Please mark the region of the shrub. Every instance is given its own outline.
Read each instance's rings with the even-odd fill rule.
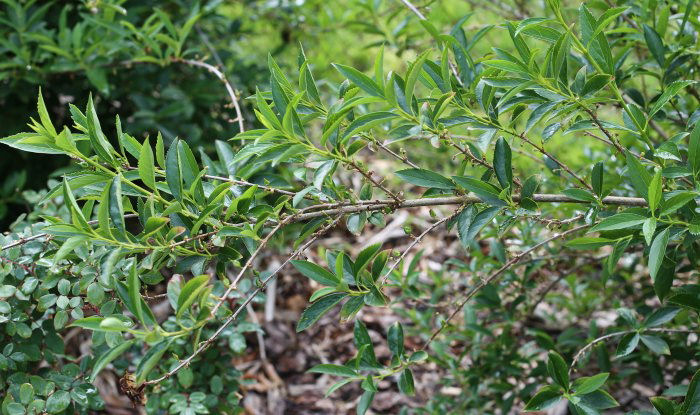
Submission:
[[[297,332],[309,329],[330,312],[353,324],[355,355],[345,362],[316,364],[308,371],[338,377],[329,394],[353,382],[361,386],[357,414],[367,412],[383,380],[392,378],[401,394],[416,394],[414,374],[426,365],[442,374],[441,385],[458,387],[459,395],[438,392],[415,412],[438,413],[540,411],[564,402],[572,413],[593,414],[619,407],[620,390],[643,379],[654,386],[646,408],[664,414],[700,414],[697,329],[700,293],[696,269],[700,222],[696,204],[700,157],[700,112],[696,110],[697,26],[694,3],[628,2],[619,8],[595,0],[573,8],[569,3],[547,0],[541,15],[472,30],[461,19],[447,35],[410,2],[400,11],[431,43],[402,72],[385,70],[383,47],[378,48],[371,75],[341,63],[333,64],[342,82],[318,82],[305,52],[300,49],[298,71],[289,78],[271,55],[268,59],[269,85],[252,95],[258,126],[216,144],[217,158],[200,152],[199,161],[185,140],[174,139],[167,147],[163,137],[136,139],[116,121],[114,130],[100,127],[107,122],[89,97],[83,109],[70,106],[72,126],[60,126],[53,122],[41,95],[27,131],[0,140],[18,150],[70,157],[75,168],[41,196],[42,212],[15,225],[16,232],[3,238],[0,319],[3,329],[0,380],[8,385],[1,408],[7,413],[69,413],[101,408],[92,383],[107,366],[120,373],[122,391],[152,413],[237,412],[241,375],[222,358],[241,352],[244,332],[258,329],[243,318],[281,270],[294,268],[317,288],[296,324]],[[313,244],[332,229],[344,226],[352,234],[378,231],[397,211],[428,208],[433,221],[420,232],[404,228],[414,238],[402,251],[379,243],[350,249],[322,249],[311,258],[303,258]],[[462,245],[462,253],[430,270],[420,268],[417,246],[438,231]],[[361,315],[374,307],[391,307],[396,320],[384,333],[390,358],[380,359]],[[66,355],[62,334],[68,326],[91,332],[92,354],[81,359]],[[282,246],[286,259],[268,272],[257,261],[275,244]],[[496,30],[503,34],[489,53],[476,55],[477,44]],[[166,298],[169,309],[163,317],[154,313],[153,299]]]

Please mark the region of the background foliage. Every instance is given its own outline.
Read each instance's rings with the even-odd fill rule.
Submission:
[[[0,6],[1,113],[0,219],[8,232],[0,237],[0,377],[3,414],[117,412],[119,393],[148,413],[241,413],[244,409],[274,412],[509,413],[527,409],[579,414],[612,413],[700,414],[697,326],[700,301],[697,266],[700,225],[696,204],[700,149],[697,79],[698,6],[695,1],[610,0],[572,1],[383,1],[137,2],[121,1],[51,2],[4,0]],[[283,370],[290,356],[274,350],[293,337],[295,370]],[[299,382],[325,407],[292,397]],[[328,353],[328,338],[346,335],[342,341]],[[250,399],[265,390],[267,406]]]

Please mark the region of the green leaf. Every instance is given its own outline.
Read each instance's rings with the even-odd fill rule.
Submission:
[[[615,240],[606,238],[598,237],[579,237],[571,240],[565,243],[566,246],[572,249],[589,250],[593,249],[597,249],[603,246],[614,244]]]
[[[423,187],[445,189],[454,189],[455,187],[454,183],[449,179],[439,174],[429,170],[415,168],[411,168],[395,172],[396,175],[401,179],[412,184]]]
[[[663,301],[669,293],[672,285],[675,274],[676,265],[675,261],[668,258],[666,258],[663,262],[655,280],[653,282],[655,292],[659,300]]]
[[[323,315],[327,312],[339,302],[348,295],[345,293],[334,293],[321,298],[305,309],[296,327],[296,331],[300,332],[310,327]]]
[[[358,255],[353,266],[353,271],[355,275],[358,275],[379,251],[382,245],[381,243],[379,243],[368,246],[361,251]]]
[[[69,327],[78,327],[91,330],[100,330],[100,323],[105,319],[102,317],[98,317],[89,317],[78,319],[69,325]]]
[[[153,151],[147,138],[142,145],[138,163],[138,168],[139,176],[143,182],[145,184],[151,189],[157,192],[154,165],[155,164]]]
[[[170,341],[166,340],[163,340],[150,348],[143,357],[137,366],[135,374],[136,376],[136,383],[139,384],[146,380],[148,375],[160,362],[163,355],[168,349],[170,345]]]
[[[550,18],[540,17],[533,17],[531,18],[527,18],[519,22],[515,31],[514,32],[513,37],[517,37],[522,31],[528,28],[543,24],[544,23],[554,21]]]
[[[688,152],[688,162],[690,170],[693,172],[693,176],[696,177],[700,174],[700,122],[696,123],[689,137]]]
[[[700,414],[700,370],[697,370],[693,376],[689,384],[687,394],[686,392],[685,398],[681,407],[681,413],[685,415],[696,415]]]
[[[670,214],[674,212],[685,205],[692,200],[696,198],[698,194],[694,192],[686,192],[677,193],[669,199],[662,201],[660,208],[659,217]]]
[[[509,72],[514,72],[519,73],[525,75],[529,77],[529,69],[521,64],[505,60],[486,60],[481,63],[487,66]]]
[[[500,191],[494,186],[488,183],[469,177],[453,176],[453,180],[459,185],[472,192],[484,202],[492,206],[501,207],[507,206],[507,203],[500,198]]]
[[[74,225],[76,225],[85,230],[91,229],[87,221],[83,214],[82,210],[77,203],[74,195],[68,181],[64,177],[63,186],[63,191],[64,201],[68,206],[70,210],[72,220]]]
[[[62,390],[57,390],[46,399],[46,405],[45,409],[47,413],[52,414],[58,414],[62,412],[67,409],[70,404],[71,400],[69,392]]]
[[[341,281],[336,275],[325,269],[309,261],[298,260],[294,260],[290,262],[297,270],[305,276],[325,286],[334,287]]]
[[[648,197],[649,207],[652,213],[655,212],[656,208],[659,204],[662,198],[662,184],[661,171],[660,169],[655,172],[655,174],[650,183],[648,189]]]
[[[582,38],[584,44],[588,45],[587,49],[593,60],[592,64],[594,64],[603,69],[604,72],[611,75],[613,74],[613,60],[609,45],[604,33],[600,30],[594,38],[595,29],[598,23],[583,2],[579,8],[579,21]]]
[[[592,170],[591,177],[592,186],[595,193],[597,195],[602,198],[603,186],[604,173],[603,166],[603,162],[599,162],[594,165]]]
[[[695,83],[695,81],[683,80],[678,80],[680,81],[675,81],[666,87],[663,94],[658,98],[654,105],[649,112],[649,118],[652,119],[655,114],[662,109],[665,104],[672,99],[684,88],[690,85]]]
[[[53,259],[54,265],[57,265],[60,261],[64,259],[78,247],[89,239],[89,236],[79,235],[68,238],[66,241],[65,241],[54,255]]]
[[[389,348],[393,355],[399,357],[403,356],[404,352],[404,335],[402,325],[397,321],[391,325],[388,331],[388,344]]]
[[[333,171],[336,166],[336,160],[328,160],[323,163],[318,167],[314,173],[314,177],[313,182],[315,188],[320,191],[323,189],[323,185],[326,178]]]
[[[365,391],[361,397],[356,410],[356,415],[364,415],[370,407],[373,400],[376,392],[372,391]]]
[[[107,259],[102,265],[102,272],[99,277],[99,281],[105,286],[112,286],[111,275],[114,270],[114,267],[121,257],[121,248],[117,247],[118,248],[113,249],[107,258]]]
[[[131,347],[134,343],[136,339],[132,339],[124,342],[112,348],[101,355],[100,357],[96,359],[92,369],[92,371],[88,379],[91,384],[95,381],[98,375],[104,368],[108,364],[122,354]]]
[[[361,89],[373,96],[384,97],[384,94],[381,88],[371,78],[354,68],[339,64],[333,64],[334,67],[344,76]]]
[[[569,188],[571,189],[566,189],[562,191],[564,195],[574,200],[582,201],[587,202],[596,202],[596,197],[587,190],[575,188]]]
[[[19,387],[19,392],[20,402],[24,405],[29,404],[32,400],[35,394],[34,389],[31,383],[24,383]]]
[[[122,234],[126,234],[126,230],[124,218],[124,211],[122,201],[122,192],[121,183],[122,177],[120,172],[114,178],[109,189],[109,217],[114,225]]]
[[[24,151],[42,154],[64,154],[65,150],[62,149],[55,144],[54,140],[39,134],[31,133],[19,133],[8,137],[1,138],[0,142],[11,147]]]
[[[141,285],[139,277],[137,273],[137,263],[133,260],[130,271],[127,277],[127,285],[129,297],[131,302],[134,306],[135,310],[135,314],[139,321],[145,326],[145,323],[142,306],[142,298],[140,292],[140,285]]]
[[[380,90],[384,91],[384,76],[383,72],[384,58],[384,44],[382,44],[379,50],[379,52],[375,58],[374,67],[375,76],[375,80],[377,83]]]
[[[210,277],[205,274],[190,279],[182,288],[177,300],[177,318],[179,318],[195,301],[200,293],[205,289]]]
[[[398,384],[399,391],[404,394],[410,396],[414,395],[415,391],[414,381],[412,373],[410,368],[405,368],[401,373],[399,377]]]
[[[668,344],[661,338],[657,336],[648,335],[642,334],[640,337],[641,341],[653,352],[657,354],[663,354],[670,355],[670,350]]]
[[[327,374],[336,376],[349,377],[353,377],[358,376],[358,373],[353,369],[346,366],[333,364],[320,364],[315,366],[308,370],[309,373],[316,373]]]
[[[630,228],[632,228],[642,224],[647,218],[638,214],[622,212],[604,219],[588,231],[591,232],[595,232],[615,230]]]
[[[358,213],[352,214],[347,218],[346,225],[348,230],[355,235],[359,235],[364,227],[366,223],[366,212],[362,212]]]
[[[350,137],[354,134],[368,130],[377,125],[398,116],[392,112],[382,111],[365,114],[356,118],[345,130],[343,134],[343,139]]]
[[[645,220],[642,227],[642,231],[645,241],[647,245],[651,245],[653,236],[655,232],[657,224],[656,218],[650,217]]]
[[[660,397],[651,397],[649,399],[653,406],[658,411],[660,415],[673,415],[676,413],[673,401]]]
[[[510,146],[504,138],[500,137],[495,144],[494,159],[493,165],[496,176],[502,188],[512,188],[512,180],[511,153]]]
[[[592,392],[598,389],[604,385],[610,373],[601,373],[596,375],[588,377],[583,377],[575,380],[572,385],[572,389],[575,395],[584,395]]]
[[[629,333],[623,336],[618,345],[615,357],[620,358],[628,355],[634,351],[639,343],[640,337],[639,333],[635,332],[633,333]]]
[[[662,69],[665,67],[665,49],[663,41],[657,32],[651,27],[646,24],[643,24],[644,37],[648,47],[652,55]]]
[[[158,163],[159,166],[164,170],[166,165],[165,161],[165,157],[164,142],[162,136],[160,132],[159,131],[157,135],[156,146],[156,159]]]
[[[57,134],[57,133],[50,119],[50,117],[43,98],[41,88],[39,90],[37,102],[37,108],[41,123],[45,130],[54,138]]]
[[[612,75],[602,74],[597,74],[588,79],[583,88],[581,94],[583,97],[587,97],[591,95],[605,87],[612,79]]]
[[[548,352],[547,370],[549,374],[555,381],[559,385],[567,391],[569,387],[569,383],[568,366],[561,355],[553,351]]]
[[[110,331],[119,332],[128,331],[132,325],[131,321],[126,322],[116,317],[105,317],[99,324],[99,330],[104,331]]]
[[[601,389],[599,389],[591,393],[581,396],[580,395],[580,399],[579,404],[583,406],[597,410],[606,409],[614,407],[619,406],[619,403],[608,393]]]
[[[406,76],[405,95],[408,102],[411,103],[413,99],[413,96],[416,83],[422,70],[423,65],[428,55],[432,51],[428,50],[420,54],[410,67]]]
[[[530,399],[524,409],[526,411],[541,411],[551,407],[558,403],[563,396],[560,387],[551,385],[542,388]]]
[[[180,158],[178,150],[178,140],[176,139],[171,144],[168,150],[165,163],[166,163],[166,167],[165,171],[166,181],[173,197],[178,201],[182,201],[183,199],[182,171]]]
[[[654,239],[650,248],[648,265],[652,281],[655,281],[665,255],[667,245],[669,240],[670,228],[667,228],[657,235]]]
[[[93,149],[100,159],[109,164],[114,164],[114,160],[112,156],[113,149],[102,132],[91,95],[90,94],[88,101],[86,115],[89,139]]]
[[[680,308],[676,307],[663,307],[656,310],[652,313],[645,319],[644,326],[647,327],[654,327],[662,325],[672,320],[681,310]]]
[[[597,38],[599,34],[603,33],[603,32],[608,25],[621,14],[628,10],[628,7],[617,7],[606,10],[598,19],[595,28],[593,32],[590,36],[591,40]]]
[[[355,315],[365,304],[365,295],[361,295],[359,296],[352,296],[345,302],[341,308],[340,314],[341,320],[347,320],[351,317]]]
[[[626,151],[627,171],[627,175],[633,186],[639,195],[647,199],[648,193],[648,187],[651,182],[651,176],[637,158],[630,153]]]

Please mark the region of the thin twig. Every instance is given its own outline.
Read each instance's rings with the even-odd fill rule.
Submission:
[[[202,61],[178,58],[173,61],[183,63],[192,66],[204,68],[213,74],[223,82],[236,113],[236,120],[238,123],[240,132],[244,132],[245,130],[243,122],[243,116],[239,104],[238,99],[231,84],[226,77],[224,73],[217,68],[217,67]]]
[[[413,168],[419,168],[419,166],[409,160],[407,156],[398,154],[392,150],[386,145],[382,142],[378,140],[374,140],[374,143],[388,153],[402,162],[408,165]]]
[[[425,16],[412,3],[408,0],[401,0],[417,17],[422,20],[427,20]]]
[[[426,16],[408,0],[401,0],[404,5],[421,20],[427,20]],[[448,63],[450,67],[451,71],[455,77],[456,80],[459,85],[462,86],[462,81],[457,70],[456,66],[450,61]]]
[[[638,330],[626,330],[622,331],[614,332],[597,338],[586,345],[575,354],[569,369],[569,373],[571,373],[576,365],[587,351],[596,344],[606,340],[612,338],[632,333],[638,332]],[[656,328],[649,328],[642,331],[653,332],[678,333],[692,333],[697,332],[696,330],[680,329]]]
[[[382,181],[377,180],[372,176],[372,172],[368,172],[364,170],[355,161],[351,160],[348,163],[351,167],[357,171],[378,188],[380,189],[395,201],[397,204],[402,202],[401,198],[382,184]]]
[[[237,309],[223,323],[211,337],[200,343],[199,347],[188,357],[182,360],[172,369],[158,378],[144,382],[144,385],[151,385],[159,383],[167,379],[184,367],[189,365],[193,359],[211,345],[211,344],[223,331],[229,324],[235,320],[238,316],[268,284],[271,281],[276,277],[280,270],[284,268],[291,260],[298,256],[322,235],[334,226],[340,220],[337,218],[318,231],[301,247],[293,253],[255,289]]]
[[[404,259],[409,251],[415,246],[429,233],[444,223],[455,217],[459,212],[459,211],[438,221],[430,226],[413,240],[408,246],[402,253],[398,259],[394,262],[381,279],[382,281],[382,285],[385,284],[389,276]]]
[[[262,251],[270,240],[282,227],[290,222],[293,216],[290,216],[286,219],[279,222],[261,242],[253,253],[246,262],[237,275],[230,284],[215,306],[212,309],[210,313],[210,318],[214,317],[216,313],[223,303],[227,301],[228,295],[236,288],[239,281],[247,270],[251,267],[254,260]]]
[[[592,191],[593,189],[590,184],[589,184],[574,172],[566,165],[560,161],[545,149],[544,146],[539,146],[527,138],[524,133],[518,135],[518,137],[536,149],[555,163],[564,170],[575,179],[579,182],[586,188]]]
[[[485,278],[482,278],[465,296],[455,309],[441,325],[437,330],[433,332],[429,339],[427,340],[422,349],[426,349],[430,344],[447,326],[450,322],[465,305],[470,300],[484,287],[496,279],[511,267],[519,262],[521,259],[537,249],[555,240],[566,237],[568,235],[589,227],[590,225],[582,225],[552,236],[517,255],[504,264],[503,266]]]
[[[619,143],[615,137],[603,126],[601,122],[593,111],[586,107],[584,107],[585,110],[589,115],[598,128],[608,139],[610,143],[620,154],[624,155],[625,150]]]

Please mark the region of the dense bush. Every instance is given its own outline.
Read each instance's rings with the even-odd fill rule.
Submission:
[[[119,373],[121,391],[149,413],[239,413],[245,380],[230,361],[246,349],[246,333],[259,332],[253,308],[266,300],[266,289],[282,270],[305,276],[315,290],[295,326],[300,333],[331,314],[353,332],[355,354],[308,367],[309,372],[338,378],[328,393],[359,384],[356,413],[366,413],[387,382],[409,397],[428,387],[430,399],[406,401],[403,413],[503,413],[559,407],[576,414],[619,413],[700,414],[698,241],[697,182],[700,178],[700,98],[696,89],[699,20],[695,1],[546,1],[541,5],[474,1],[475,7],[498,8],[511,17],[494,25],[451,14],[455,4],[435,2],[419,8],[409,2],[354,2],[345,19],[362,39],[373,39],[372,55],[358,70],[336,50],[332,72],[317,57],[313,44],[298,47],[295,58],[267,56],[265,82],[251,74],[250,118],[242,117],[239,99],[217,77],[218,69],[195,55],[207,55],[206,37],[192,40],[193,25],[211,13],[207,26],[221,22],[228,6],[216,3],[192,9],[174,2],[161,10],[145,4],[124,15],[118,3],[97,2],[75,17],[69,5],[53,16],[45,13],[54,6],[6,2],[4,25],[22,10],[37,16],[14,29],[28,40],[27,52],[5,49],[20,64],[3,73],[15,93],[27,98],[26,83],[43,85],[34,112],[17,105],[13,119],[31,119],[27,128],[0,141],[12,148],[71,161],[43,191],[24,193],[34,211],[14,222],[11,233],[0,237],[0,376],[3,413],[85,413],[105,407],[93,384],[108,371]],[[388,221],[405,210],[415,219],[403,227],[409,243],[355,243],[351,235],[378,236]],[[68,42],[67,29],[84,33],[97,65],[65,57],[49,44]],[[46,71],[79,71],[86,81],[63,86],[23,72],[25,54]],[[460,248],[423,263],[419,246],[435,236]],[[376,309],[390,310],[392,323],[378,340],[362,318]],[[425,370],[440,373],[439,384],[416,384],[414,377]],[[140,102],[130,88],[147,91],[149,80],[164,90]],[[639,383],[650,393],[631,404],[624,391]],[[220,120],[225,102],[235,106],[237,128]],[[24,176],[17,172],[3,194],[13,199]],[[68,344],[84,331],[90,333],[87,352]],[[69,108],[54,108],[68,87],[75,95]],[[125,60],[144,71],[136,77],[119,69]],[[348,243],[322,244],[331,232],[341,233]],[[311,1],[301,13],[310,16],[326,5]],[[88,90],[110,97],[102,109]],[[162,123],[151,111],[159,111],[173,105]],[[261,261],[266,252],[277,253],[279,261]],[[287,16],[287,25],[304,23]]]

